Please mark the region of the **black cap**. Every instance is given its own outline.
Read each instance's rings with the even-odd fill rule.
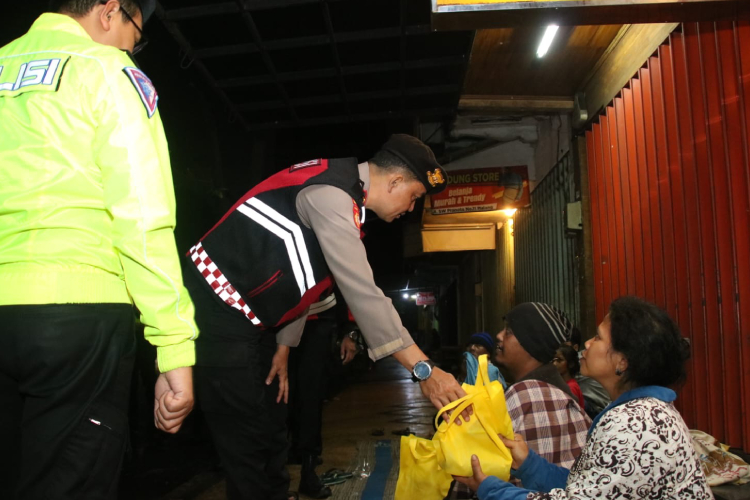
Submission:
[[[140,7],[143,21],[144,26],[155,10],[156,0],[136,0]]]
[[[471,336],[467,344],[474,344],[482,346],[486,348],[488,352],[492,352],[495,348],[495,342],[493,338],[486,332],[479,332],[481,333],[476,333]]]
[[[547,363],[551,361],[560,345],[569,340],[573,329],[573,325],[564,313],[555,307],[537,302],[527,302],[514,307],[505,317],[506,322],[518,341],[527,353],[542,363]]]
[[[405,134],[393,134],[380,149],[396,156],[404,162],[409,169],[415,173],[417,178],[425,187],[427,194],[436,194],[444,190],[447,184],[446,173],[438,163],[432,150],[425,144],[415,137]]]

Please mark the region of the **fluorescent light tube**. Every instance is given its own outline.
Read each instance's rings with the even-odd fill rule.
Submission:
[[[549,25],[546,30],[537,50],[537,57],[540,58],[544,56],[547,52],[558,30],[559,26],[557,25]]]

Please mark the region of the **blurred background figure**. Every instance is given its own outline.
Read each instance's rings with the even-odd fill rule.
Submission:
[[[565,382],[567,383],[582,409],[585,408],[584,398],[580,386],[574,377],[580,373],[580,365],[577,352],[571,347],[567,345],[561,345],[552,361]]]
[[[478,358],[482,355],[487,355],[491,361],[495,348],[495,343],[491,336],[485,332],[472,334],[467,344],[465,352],[463,354],[464,361],[461,365],[461,370],[459,376],[459,381],[471,385],[475,384],[478,371]],[[491,381],[499,380],[506,390],[507,384],[503,376],[495,365],[490,362],[488,365],[488,370]]]

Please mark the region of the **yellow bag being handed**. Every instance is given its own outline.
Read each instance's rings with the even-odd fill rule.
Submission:
[[[513,438],[512,422],[507,410],[503,387],[499,381],[489,381],[487,355],[481,355],[479,359],[479,368],[475,385],[462,384],[467,396],[451,403],[441,409],[436,418],[436,425],[446,411],[452,411],[450,419],[441,423],[434,437],[438,463],[443,470],[450,474],[458,476],[472,476],[471,455],[477,455],[485,474],[495,476],[508,481],[512,459],[510,452],[497,435],[500,434],[509,439]],[[473,405],[473,414],[468,422],[463,421],[460,426],[455,424],[455,420],[468,405]]]
[[[394,500],[440,500],[447,495],[453,475],[462,476],[472,476],[471,455],[475,453],[479,458],[484,472],[508,481],[512,456],[497,434],[513,439],[512,423],[507,410],[503,388],[499,381],[490,382],[486,354],[479,357],[479,368],[475,385],[462,384],[467,395],[441,409],[436,420],[447,411],[453,410],[450,420],[442,423],[431,441],[413,435],[402,437],[400,453],[400,470]],[[455,420],[465,408],[473,404],[475,409],[469,421],[456,426]]]
[[[420,438],[414,435],[401,437],[400,458],[400,469],[395,494],[395,500],[443,500],[447,495],[453,478],[440,468],[437,461],[437,455],[434,444],[431,440]]]

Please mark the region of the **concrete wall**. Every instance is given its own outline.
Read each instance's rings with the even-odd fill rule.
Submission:
[[[451,134],[454,147],[466,146],[479,139],[494,139],[500,142],[498,145],[478,152],[470,156],[445,164],[446,170],[454,170],[524,165],[528,166],[529,178],[532,192],[536,185],[557,162],[569,150],[572,136],[572,131],[568,115],[547,115],[517,119],[499,118],[498,119],[459,117]]]
[[[513,242],[513,225],[509,222],[496,231],[497,251],[483,251],[467,252],[459,268],[458,301],[458,345],[462,347],[471,335],[482,330],[494,335],[504,327],[503,317],[515,304],[514,296],[515,280]]]
[[[451,134],[454,147],[467,146],[479,139],[496,139],[500,144],[444,165],[447,170],[455,170],[524,165],[528,166],[530,182],[532,191],[552,168],[570,149],[572,134],[568,115],[553,115],[519,119],[475,120],[459,117]],[[471,334],[480,331],[486,331],[493,335],[504,327],[503,316],[515,305],[515,268],[513,223],[510,221],[496,231],[496,251],[467,252],[459,270],[458,302],[458,344],[463,345]]]

